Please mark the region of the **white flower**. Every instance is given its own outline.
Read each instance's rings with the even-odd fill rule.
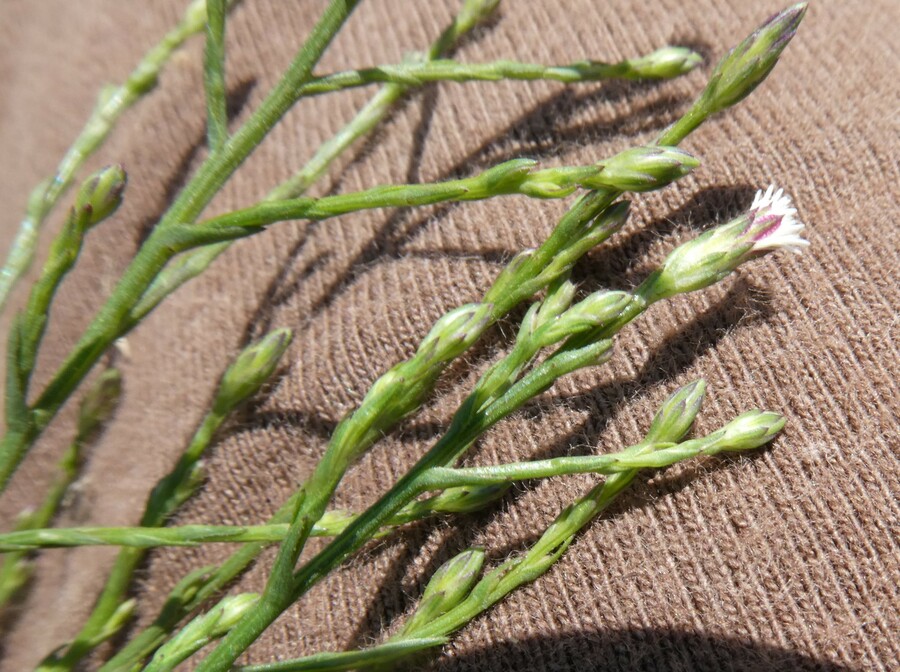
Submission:
[[[810,243],[800,235],[805,226],[796,216],[796,209],[792,207],[791,198],[780,188],[776,190],[774,185],[770,185],[766,191],[758,190],[748,214],[753,219],[748,229],[752,232],[753,246],[752,251],[762,253],[772,250],[783,248],[799,253]]]

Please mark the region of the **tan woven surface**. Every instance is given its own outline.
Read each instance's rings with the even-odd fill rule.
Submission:
[[[703,375],[711,391],[697,430],[710,430],[745,408],[760,406],[786,413],[790,424],[771,448],[740,459],[698,461],[641,481],[580,538],[556,567],[462,631],[432,665],[441,670],[639,670],[894,669],[900,659],[898,402],[898,31],[900,8],[895,2],[818,1],[770,80],[739,107],[706,125],[684,145],[704,160],[695,175],[655,196],[639,197],[626,230],[579,265],[575,277],[586,288],[631,286],[678,241],[749,204],[754,190],[775,180],[793,194],[812,243],[807,255],[778,255],[744,268],[717,288],[656,307],[623,334],[611,364],[570,377],[477,444],[471,464],[618,448],[640,438],[657,403],[678,385]],[[310,471],[330,431],[379,373],[410,352],[435,317],[458,304],[478,299],[505,258],[544,239],[566,204],[510,198],[460,206],[354,215],[316,225],[284,224],[234,246],[208,273],[175,295],[128,338],[123,407],[89,460],[85,475],[58,524],[135,523],[150,484],[168,469],[198,420],[224,363],[247,338],[279,325],[297,330],[284,375],[257,407],[224,433],[209,461],[210,483],[177,519],[181,522],[244,523],[262,521]],[[335,167],[319,192],[466,174],[509,157],[538,157],[551,165],[591,161],[651,138],[683,109],[708,75],[708,67],[678,81],[659,85],[447,84],[415,94],[352,159]],[[8,1],[0,4],[0,191],[3,254],[32,186],[51,170],[86,118],[100,83],[119,80],[178,16],[182,1]],[[592,479],[586,476],[520,487],[497,508],[466,520],[419,525],[370,549],[319,586],[264,635],[246,659],[260,661],[370,643],[411,606],[430,570],[468,544],[484,544],[493,562],[527,543]],[[167,68],[158,89],[125,118],[92,165],[123,161],[132,180],[120,215],[90,237],[83,258],[59,294],[36,381],[45,382],[109,290],[141,236],[204,153],[199,40]],[[506,57],[545,62],[629,57],[670,42],[695,46],[713,61],[780,5],[776,2],[509,1],[498,21],[466,42],[458,55],[472,62]],[[111,548],[45,552],[22,610],[8,627],[2,670],[25,670],[73,633],[88,612],[115,552]],[[246,0],[229,23],[228,85],[238,120],[245,119],[289,60],[323,3]],[[449,374],[435,403],[372,451],[350,472],[337,496],[338,505],[356,508],[374,500],[434,439],[473,379],[508,342],[509,326],[499,329]],[[248,204],[297,167],[365,101],[371,89],[306,101],[293,110],[210,208],[218,212]],[[321,70],[399,60],[405,51],[427,45],[451,17],[456,2],[365,1],[322,61]],[[17,474],[0,505],[0,520],[36,503],[72,429],[73,411],[67,407]],[[151,617],[176,579],[191,568],[225,558],[231,547],[154,552],[140,579],[141,622]],[[260,589],[270,554],[236,588]]]

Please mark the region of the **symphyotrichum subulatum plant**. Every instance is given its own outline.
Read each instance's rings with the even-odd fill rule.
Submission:
[[[616,234],[627,220],[630,204],[622,195],[660,189],[699,168],[700,160],[678,146],[704,121],[744,99],[765,79],[794,35],[807,7],[801,2],[772,17],[721,60],[691,107],[652,142],[582,166],[543,166],[528,158],[512,159],[467,177],[434,183],[375,185],[361,191],[311,198],[303,195],[355,141],[368,135],[409,90],[436,82],[550,79],[572,85],[606,79],[664,79],[688,73],[702,61],[685,47],[665,46],[649,54],[614,63],[587,60],[562,65],[507,61],[464,63],[449,57],[458,40],[493,14],[500,0],[464,0],[456,17],[426,52],[409,55],[403,62],[322,74],[314,73],[318,60],[360,0],[331,0],[276,86],[238,129],[228,130],[225,98],[226,22],[234,3],[223,0],[193,0],[180,21],[142,61],[122,85],[104,88],[84,129],[51,178],[36,187],[0,280],[0,308],[33,259],[37,232],[123,113],[150,90],[173,53],[193,34],[205,32],[204,72],[208,155],[153,228],[102,307],[46,385],[33,390],[33,372],[56,290],[77,261],[84,239],[127,199],[127,176],[120,166],[110,166],[84,179],[26,303],[12,321],[7,345],[6,430],[0,449],[0,490],[54,417],[107,352],[175,290],[204,271],[232,243],[282,221],[327,219],[366,209],[404,207],[507,196],[574,200],[543,243],[513,256],[478,301],[447,311],[423,336],[413,354],[376,379],[356,409],[338,423],[316,468],[269,520],[234,526],[196,524],[169,526],[167,521],[204,482],[204,455],[231,414],[270,381],[293,341],[291,331],[277,328],[239,352],[222,375],[208,409],[178,461],[148,494],[139,526],[51,528],[52,521],[100,428],[113,419],[121,388],[120,372],[107,368],[83,395],[77,434],[40,509],[23,514],[13,530],[0,534],[0,606],[28,584],[30,554],[52,547],[110,544],[123,547],[87,620],[76,637],[45,656],[41,670],[73,670],[103,642],[116,642],[102,670],[172,670],[211,642],[222,639],[197,665],[206,672],[227,670],[275,619],[366,543],[408,522],[480,510],[499,500],[515,482],[584,472],[604,478],[562,511],[530,549],[487,568],[484,549],[466,549],[434,572],[413,612],[383,642],[361,650],[324,653],[240,670],[333,670],[389,665],[445,642],[455,632],[518,587],[541,576],[564,553],[580,531],[632,482],[639,470],[663,468],[689,458],[753,449],[770,441],[786,422],[778,413],[750,410],[706,436],[685,440],[707,389],[702,379],[676,390],[661,406],[642,441],[617,452],[474,467],[459,466],[462,456],[481,435],[573,371],[606,363],[621,332],[658,301],[713,285],[744,263],[783,247],[797,252],[807,244],[789,197],[780,189],[761,190],[744,214],[679,246],[632,291],[596,290],[580,298],[569,271],[591,250]],[[462,401],[439,440],[386,492],[363,512],[328,509],[346,471],[377,441],[427,401],[443,372],[498,322],[528,303],[509,351],[490,365]],[[204,208],[298,99],[375,83],[381,87],[344,129],[321,145],[308,164],[270,191],[266,199],[214,217],[203,218]],[[138,605],[131,593],[136,568],[153,546],[237,542],[241,547],[220,566],[197,568],[175,586],[162,610],[141,630],[126,630]],[[223,595],[224,589],[272,543],[279,547],[262,592]],[[310,536],[331,537],[318,553],[298,564]]]

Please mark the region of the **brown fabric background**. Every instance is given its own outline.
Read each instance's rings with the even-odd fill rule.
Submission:
[[[771,448],[737,459],[696,461],[642,480],[582,536],[553,570],[470,625],[426,667],[442,670],[638,670],[890,669],[900,659],[898,393],[898,3],[818,1],[770,80],[740,106],[705,126],[684,144],[704,160],[696,174],[659,194],[638,198],[628,228],[578,266],[576,278],[586,288],[631,286],[677,242],[748,205],[755,189],[776,181],[792,193],[813,245],[804,256],[779,255],[748,266],[712,290],[657,306],[622,335],[611,365],[572,376],[484,438],[472,453],[471,464],[616,449],[640,438],[657,404],[678,385],[703,375],[711,390],[697,429],[707,432],[746,408],[761,406],[786,413],[790,424]],[[336,422],[357,403],[376,376],[411,351],[432,320],[454,305],[478,299],[505,259],[544,238],[567,204],[510,198],[460,206],[354,215],[316,225],[286,223],[234,246],[206,275],[181,290],[128,338],[124,404],[96,449],[58,524],[134,524],[149,486],[168,469],[200,417],[219,373],[240,344],[274,326],[297,330],[283,376],[253,410],[228,427],[209,460],[210,482],[178,518],[178,522],[246,523],[263,521],[312,468]],[[412,96],[366,145],[332,170],[317,192],[467,174],[512,156],[539,157],[549,165],[592,161],[653,137],[698,93],[713,61],[780,5],[779,0],[662,2],[507,2],[497,22],[468,39],[457,55],[472,62],[506,57],[545,62],[629,57],[668,43],[695,45],[708,56],[707,67],[680,80],[660,85],[509,83],[434,86]],[[29,189],[52,169],[86,118],[101,82],[119,81],[177,17],[183,1],[6,1],[0,4],[0,192],[4,247],[15,229]],[[521,486],[499,506],[475,517],[418,525],[371,548],[318,587],[265,634],[246,660],[261,661],[374,642],[413,604],[431,570],[468,544],[484,544],[493,563],[533,540],[559,509],[594,481],[588,476]],[[165,71],[158,89],[127,116],[91,165],[122,161],[132,180],[120,215],[90,237],[81,263],[58,295],[36,383],[45,381],[110,290],[140,238],[204,154],[200,40],[195,40]],[[115,552],[111,548],[43,553],[34,585],[6,638],[2,670],[25,670],[74,633],[88,612]],[[324,2],[246,0],[228,25],[228,84],[238,121],[247,118],[296,49]],[[513,322],[496,329],[446,377],[435,403],[368,454],[349,474],[337,497],[339,506],[360,507],[373,500],[432,442],[477,374],[507,345]],[[372,92],[361,90],[298,104],[210,207],[215,213],[250,203],[304,162],[317,145],[341,127]],[[457,2],[364,1],[324,59],[319,70],[398,61],[406,50],[426,47],[450,18]],[[23,465],[0,504],[2,520],[38,500],[72,431],[73,409],[68,407]],[[140,575],[141,623],[151,617],[176,579],[191,568],[225,558],[231,547],[157,551]],[[261,589],[270,554],[234,590]]]

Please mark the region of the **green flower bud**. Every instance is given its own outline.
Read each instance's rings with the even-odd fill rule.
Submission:
[[[86,217],[85,225],[90,228],[113,214],[122,202],[123,194],[127,181],[126,173],[120,164],[106,167],[95,173],[83,183],[76,198],[75,205],[76,210],[84,213]]]
[[[563,276],[554,281],[548,288],[546,298],[540,302],[535,319],[535,326],[539,327],[558,317],[570,308],[577,288],[567,277]]]
[[[484,303],[463,305],[442,316],[435,324],[420,344],[417,355],[433,361],[448,361],[468,349],[481,334],[488,323],[492,306]]]
[[[642,79],[666,79],[675,77],[689,72],[698,66],[703,60],[701,55],[690,49],[683,47],[664,47],[638,59],[630,59],[629,64],[635,76]]]
[[[214,405],[214,412],[221,415],[227,414],[236,406],[256,393],[274,372],[280,359],[291,343],[293,333],[288,329],[278,329],[268,334],[260,340],[251,344],[240,353],[237,358],[225,372],[221,380]]]
[[[116,409],[121,397],[122,382],[120,372],[113,367],[104,371],[97,379],[88,391],[80,405],[77,428],[76,443],[83,443],[90,440],[93,436],[111,416]]]
[[[699,411],[705,395],[706,383],[702,378],[676,390],[662,405],[656,414],[645,437],[644,442],[649,444],[678,442],[687,433]]]
[[[433,575],[426,587],[416,611],[403,628],[404,635],[411,633],[419,626],[427,624],[452,609],[467,597],[477,580],[484,562],[484,551],[480,549],[468,549],[443,564]]]
[[[807,9],[807,2],[800,2],[773,16],[742,42],[729,52],[717,65],[701,98],[701,102],[709,113],[718,112],[740,101],[752,92],[768,75],[777,62],[781,53],[793,37]]]
[[[610,323],[616,319],[633,298],[629,293],[620,291],[604,291],[593,293],[561,314],[553,321],[545,325],[540,331],[537,337],[541,347],[546,347],[562,340],[572,335],[592,330]]]
[[[504,496],[512,485],[507,483],[483,486],[462,486],[449,488],[435,496],[425,500],[431,510],[437,513],[468,513],[481,510]]]
[[[737,451],[753,449],[761,446],[767,443],[779,433],[785,424],[785,419],[782,415],[772,412],[765,412],[755,409],[740,415],[714,434],[714,444],[703,452],[711,454],[723,451]]]
[[[473,26],[481,22],[490,16],[495,11],[501,0],[465,0],[459,11],[456,21],[457,24],[463,26]]]
[[[115,610],[103,626],[100,632],[97,636],[99,643],[112,637],[125,627],[132,618],[135,612],[136,606],[136,600],[132,598],[121,603]]]
[[[145,669],[150,672],[161,672],[175,669],[180,663],[211,641],[227,634],[237,623],[259,600],[259,595],[254,593],[244,593],[222,599],[211,611],[191,621],[163,646],[159,648]]]
[[[599,164],[602,169],[598,175],[584,182],[585,186],[596,187],[610,187],[620,191],[642,192],[658,189],[686,175],[699,165],[699,160],[688,153],[675,147],[659,146],[643,146],[626,150]]]
[[[443,564],[433,575],[426,587],[422,597],[423,600],[440,593],[443,597],[443,613],[452,608],[465,598],[479,576],[484,561],[485,553],[483,549],[475,548],[464,551]]]

